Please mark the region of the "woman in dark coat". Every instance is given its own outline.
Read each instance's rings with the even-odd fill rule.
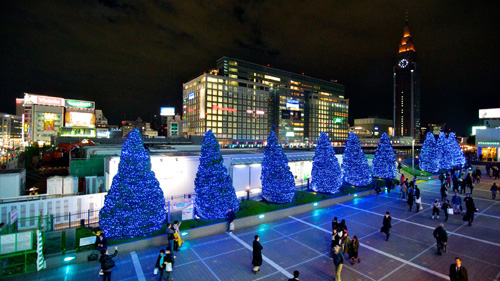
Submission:
[[[412,209],[414,202],[414,194],[413,192],[409,192],[408,195],[408,200],[407,202],[409,206],[409,211],[412,211]],[[417,207],[418,209],[418,206]]]
[[[261,252],[263,248],[259,241],[260,239],[258,235],[256,235],[254,236],[253,247],[253,260],[252,258],[253,271],[256,275],[258,271],[260,271],[259,267],[261,266],[263,261]]]

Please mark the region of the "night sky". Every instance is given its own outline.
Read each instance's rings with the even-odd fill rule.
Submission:
[[[45,0],[41,1],[0,1],[0,112],[15,114],[15,99],[25,92],[94,101],[111,123],[116,124],[124,119],[133,120],[139,117],[147,121],[163,106],[176,106],[179,113],[182,100],[182,84],[215,67],[217,58],[227,56],[328,80],[336,80],[345,86],[346,97],[350,99],[350,125],[354,118],[373,117],[392,119],[392,68],[403,32],[405,9],[409,10],[409,24],[421,72],[421,95],[422,123],[445,123],[460,135],[469,134],[471,126],[478,122],[478,109],[500,107],[499,87],[500,39],[499,1],[235,1],[97,0]]]

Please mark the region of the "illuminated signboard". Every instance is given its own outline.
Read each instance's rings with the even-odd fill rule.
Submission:
[[[189,93],[188,96],[188,100],[191,100],[195,98],[195,93],[193,92],[194,93]]]
[[[72,128],[63,127],[59,128],[59,136],[62,137],[96,137],[96,129],[92,128]]]
[[[477,130],[484,130],[488,128],[485,126],[473,126],[472,129],[472,135],[475,136],[477,132]]]
[[[499,118],[500,118],[500,108],[495,108],[491,109],[480,109],[479,112],[479,118],[482,119]]]
[[[160,110],[160,115],[163,116],[175,116],[175,107],[161,107]]]
[[[25,94],[24,101],[25,104],[36,104],[40,105],[59,106],[64,106],[65,102],[64,99],[56,97],[42,96],[29,94]]]
[[[56,114],[52,113],[44,113],[43,117],[43,121],[44,131],[54,131],[55,127],[55,124]]]
[[[214,110],[221,110],[226,111],[235,112],[238,110],[236,109],[230,108],[218,107],[217,105],[213,105],[212,108]]]
[[[342,123],[343,122],[343,118],[336,117],[332,120],[334,120],[334,123]]]
[[[253,114],[254,111],[252,110],[246,110],[246,113],[251,114]]]
[[[500,145],[500,142],[478,142],[478,145],[487,145],[496,146]]]
[[[86,109],[94,109],[95,107],[95,103],[90,101],[72,100],[66,100],[65,102],[65,106],[68,107],[72,107]]]
[[[66,111],[65,114],[65,127],[81,127],[94,128],[95,126],[95,117],[94,113],[77,111]]]
[[[258,110],[257,109],[256,114],[261,115],[265,114],[265,112],[260,110]]]
[[[109,138],[110,136],[110,132],[108,131],[99,131],[98,129],[97,134],[97,138]]]
[[[294,137],[295,136],[295,132],[291,131],[293,132],[286,132],[286,137]]]
[[[286,108],[289,109],[300,109],[300,105],[299,101],[291,99],[287,99],[286,102]]]

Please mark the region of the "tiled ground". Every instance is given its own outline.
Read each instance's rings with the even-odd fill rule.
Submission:
[[[452,215],[444,225],[449,233],[448,252],[441,256],[435,255],[435,241],[432,235],[433,229],[444,220],[444,214],[437,220],[431,220],[430,204],[439,194],[439,183],[435,181],[418,183],[423,195],[424,210],[418,213],[409,211],[406,201],[395,199],[393,194],[360,198],[338,205],[316,210],[278,221],[249,228],[234,231],[234,236],[224,233],[194,240],[186,242],[177,256],[174,268],[174,280],[288,280],[294,270],[301,271],[301,280],[333,280],[334,268],[329,256],[331,221],[334,216],[346,220],[350,236],[359,236],[361,245],[360,252],[361,263],[354,266],[346,264],[342,272],[343,280],[447,280],[449,266],[457,256],[461,257],[464,265],[469,270],[469,280],[497,280],[500,275],[500,200],[492,201],[489,190],[493,180],[483,179],[474,191],[474,199],[480,211],[472,227],[468,227],[462,220],[462,215]],[[139,270],[135,268],[130,253],[116,256],[117,265],[112,274],[113,280],[157,280],[158,276],[152,275],[159,248],[136,252],[139,258]],[[99,263],[94,262],[83,264],[75,264],[8,279],[6,280],[98,280]],[[259,234],[264,248],[263,254],[267,259],[256,276],[251,271],[251,244],[255,234]],[[385,242],[385,235],[379,232],[385,211],[391,212],[393,223],[390,242]]]

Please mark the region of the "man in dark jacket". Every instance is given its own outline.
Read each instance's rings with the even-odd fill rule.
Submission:
[[[113,260],[111,259],[114,258],[118,253],[116,245],[115,247],[115,252],[113,255],[109,255],[108,250],[102,253],[101,257],[100,257],[99,261],[101,264],[101,270],[102,268],[104,274],[103,277],[103,281],[111,281],[111,271],[114,266],[115,265]]]
[[[104,236],[104,234],[102,231],[99,236],[97,236],[95,244],[97,250],[102,253],[103,251],[105,252],[107,248],[107,240]]]
[[[434,230],[433,235],[436,240],[437,244],[437,253],[438,255],[442,255],[441,251],[446,252],[447,237],[447,233],[445,229],[444,228],[444,224],[442,223]]]
[[[174,229],[173,231],[171,223],[168,223],[166,231],[167,234],[168,244],[167,248],[171,250],[169,251],[173,251],[174,239]]]
[[[259,241],[260,239],[258,235],[256,235],[254,236],[253,247],[253,260],[252,258],[253,271],[256,275],[259,270],[260,272],[260,266],[261,266],[263,262],[261,250],[262,252],[263,248]]]
[[[390,236],[390,228],[392,228],[391,221],[392,221],[392,217],[391,217],[389,212],[386,212],[386,214],[384,217],[383,222],[383,226],[381,230],[381,232],[385,233],[386,235],[386,241],[388,241]]]
[[[460,258],[456,257],[456,263],[450,265],[450,274],[449,272],[450,281],[468,281],[468,274],[466,269],[462,264],[462,262]]]
[[[299,277],[299,271],[295,270],[293,273],[293,276],[295,276],[287,281],[296,281],[300,280]]]
[[[471,226],[473,221],[474,221],[474,213],[476,212],[476,208],[472,197],[468,194],[466,194],[466,196],[463,201],[464,201],[466,208],[466,215],[468,223],[468,226]]]

